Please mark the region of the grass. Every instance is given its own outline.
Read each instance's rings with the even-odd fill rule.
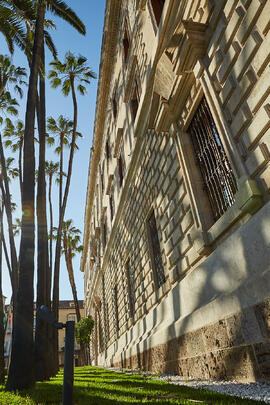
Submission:
[[[217,404],[222,405],[229,404],[233,405],[244,404],[248,405],[265,404],[264,402],[246,400],[205,390],[197,390],[187,387],[172,385],[162,381],[143,375],[129,373],[124,374],[89,366],[75,368],[74,377],[74,405],[115,405],[142,404],[183,404],[187,405],[210,404]],[[18,393],[6,393],[3,386],[0,387],[0,404],[3,405],[57,405],[62,403],[62,386],[63,374],[61,371],[56,377],[47,382],[41,382],[37,383],[35,389],[25,391]]]

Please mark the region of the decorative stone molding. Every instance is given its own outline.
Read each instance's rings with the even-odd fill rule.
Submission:
[[[256,181],[255,180],[243,178],[239,180],[238,184],[239,188],[235,196],[235,202],[212,227],[208,230],[207,235],[210,244],[212,243],[224,233],[236,222],[242,218],[246,216],[247,220],[251,216],[255,214],[263,205],[263,196]]]
[[[204,56],[206,50],[207,42],[204,35],[207,25],[196,22],[190,21],[182,21],[181,26],[182,32],[179,36],[180,40],[178,46],[178,51],[175,59],[174,70],[177,75],[180,75],[184,73],[192,72],[195,65],[198,60]]]

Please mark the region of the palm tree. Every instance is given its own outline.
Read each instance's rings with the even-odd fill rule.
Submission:
[[[0,161],[1,167],[0,186],[1,190],[7,218],[9,238],[10,251],[11,263],[12,273],[11,271],[12,279],[11,281],[13,293],[16,295],[18,284],[18,267],[17,254],[14,240],[12,218],[12,209],[11,196],[9,188],[9,169],[11,162],[12,164],[13,159],[6,159],[4,155],[4,151],[3,146],[1,132],[0,135]],[[18,104],[16,100],[12,98],[9,92],[4,92],[0,97],[0,110],[3,115],[9,114],[13,115],[17,115],[18,111],[16,107]],[[0,117],[0,123],[3,124],[3,117]],[[15,301],[14,306],[15,308]]]
[[[57,137],[59,141],[59,145],[56,147],[55,152],[59,154],[60,159],[59,160],[60,167],[59,180],[59,216],[60,218],[62,203],[63,179],[63,147],[69,145],[69,140],[72,134],[73,122],[62,115],[60,115],[56,121],[53,117],[49,117],[47,121],[47,128],[49,132],[53,135],[47,139],[49,145],[53,145],[55,142],[55,137]]]
[[[49,266],[52,271],[52,245],[53,237],[52,239],[53,233],[53,217],[52,198],[52,184],[53,176],[57,175],[59,172],[59,162],[53,163],[55,162],[49,161],[51,162],[46,162],[46,173],[49,179],[49,189],[48,194],[49,198],[50,214],[50,231],[49,238],[50,242],[49,257]]]
[[[61,240],[62,230],[70,184],[72,172],[73,160],[77,135],[77,126],[78,112],[76,90],[76,82],[78,82],[77,86],[77,90],[80,94],[85,95],[87,91],[83,84],[90,84],[90,79],[96,77],[93,71],[87,65],[87,58],[80,56],[76,59],[75,55],[70,52],[66,54],[64,63],[62,63],[58,60],[51,63],[53,69],[50,71],[48,76],[51,80],[51,84],[54,89],[61,85],[61,89],[64,96],[68,96],[71,92],[73,103],[73,125],[71,146],[68,166],[67,179],[65,187],[64,196],[61,209],[61,213],[59,219],[59,225],[57,233],[55,258],[54,275],[53,298],[53,311],[56,318],[58,319],[59,286],[60,254],[61,256]]]
[[[5,147],[10,147],[13,152],[19,152],[18,163],[20,189],[22,192],[22,154],[23,148],[24,130],[24,126],[23,121],[19,120],[14,123],[8,118],[6,120],[6,125],[4,129],[4,138],[8,138],[4,143]]]
[[[3,35],[5,39],[9,49],[10,53],[14,53],[14,42],[21,50],[25,51],[27,48],[27,42],[25,26],[24,21],[27,17],[27,13],[31,5],[31,0],[1,0],[0,7],[0,31]]]
[[[37,98],[37,81],[44,49],[44,28],[45,10],[49,10],[54,14],[58,15],[67,21],[81,33],[85,33],[85,28],[83,24],[73,11],[67,6],[63,0],[35,0],[36,17],[35,30],[29,81],[25,122],[23,172],[22,207],[22,224],[20,258],[19,286],[17,298],[18,306],[14,324],[11,361],[6,389],[11,390],[28,388],[34,385],[35,379],[34,371],[33,340],[33,287],[34,265],[34,234],[35,224],[34,220],[35,204],[35,168],[34,135],[35,113]],[[43,343],[44,335],[41,327],[38,335],[39,328],[37,324],[35,343],[36,358],[39,363],[39,371],[42,367],[42,363],[47,359]],[[41,257],[42,264],[39,261],[38,282],[40,286],[45,279],[44,274],[48,269],[45,249],[45,256]],[[39,189],[44,202],[45,194],[45,153],[41,157],[42,162],[39,172],[43,186]],[[37,301],[38,305],[48,297],[48,291],[38,286]],[[43,121],[40,137],[45,138],[45,102],[41,113]],[[45,96],[40,98],[45,101]],[[43,236],[39,237],[44,241]]]
[[[2,95],[5,90],[6,92],[6,88],[9,83],[13,83],[14,85],[14,89],[18,92],[20,96],[22,96],[22,92],[21,85],[26,84],[26,82],[22,79],[26,76],[26,72],[25,68],[20,67],[16,67],[12,64],[10,59],[9,57],[4,55],[0,55],[0,96]]]

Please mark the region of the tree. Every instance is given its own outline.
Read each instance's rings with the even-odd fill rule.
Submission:
[[[90,314],[87,318],[83,318],[76,324],[75,329],[75,336],[78,343],[81,344],[88,345],[90,336],[94,327],[94,321]]]
[[[9,49],[10,53],[14,53],[14,42],[21,50],[26,51],[27,47],[27,42],[25,26],[24,22],[27,17],[27,12],[31,6],[31,0],[2,0],[0,4],[0,31],[3,35],[5,39]]]
[[[56,121],[53,117],[49,117],[47,121],[47,127],[48,131],[53,135],[48,138],[49,145],[53,145],[55,142],[55,137],[57,137],[59,141],[59,145],[56,147],[55,152],[59,154],[59,166],[60,170],[59,175],[59,219],[60,217],[62,204],[63,182],[63,149],[65,145],[69,145],[70,139],[72,134],[73,122],[62,115],[60,115]]]
[[[51,63],[53,69],[50,71],[48,76],[51,81],[52,88],[56,88],[61,85],[62,92],[65,96],[72,95],[73,105],[73,123],[72,138],[69,159],[67,177],[59,222],[57,233],[55,257],[53,295],[53,311],[56,318],[58,320],[59,302],[59,276],[60,266],[61,244],[61,240],[62,230],[68,196],[72,172],[73,160],[77,135],[77,126],[78,112],[77,99],[75,86],[78,81],[77,90],[82,95],[86,94],[86,89],[83,84],[90,84],[90,79],[96,77],[93,71],[87,65],[87,58],[80,56],[76,59],[75,55],[70,52],[66,54],[64,62],[62,63],[58,60]]]
[[[6,120],[6,125],[4,129],[4,137],[8,139],[4,142],[5,147],[10,147],[13,152],[19,152],[18,161],[18,168],[20,187],[21,193],[22,191],[22,153],[23,149],[24,129],[24,125],[22,121],[18,120],[15,124],[8,118]]]
[[[20,67],[16,67],[12,64],[10,59],[9,57],[4,55],[0,55],[0,96],[2,95],[9,83],[15,84],[14,85],[14,89],[18,92],[20,96],[22,96],[22,92],[21,85],[26,84],[26,82],[22,79],[26,76],[26,72],[25,68]]]
[[[53,163],[55,162],[49,161],[51,162],[46,162],[46,168],[45,166],[46,173],[49,179],[49,187],[48,191],[50,218],[50,228],[49,239],[50,243],[49,254],[49,265],[51,272],[52,270],[52,252],[53,232],[53,219],[52,196],[52,182],[53,176],[57,175],[59,172],[59,162]]]
[[[33,386],[35,381],[34,369],[33,332],[33,289],[35,238],[35,222],[34,218],[35,208],[35,168],[34,135],[35,113],[37,98],[37,84],[38,74],[40,70],[41,58],[43,54],[44,40],[44,27],[45,9],[49,10],[53,13],[62,17],[76,28],[85,33],[85,27],[72,10],[61,0],[36,0],[34,4],[36,11],[35,31],[31,62],[25,120],[23,167],[22,210],[22,223],[20,257],[19,283],[17,296],[18,308],[14,321],[11,361],[6,389],[10,390],[23,389],[28,388]],[[41,331],[40,340],[36,338],[36,351],[40,356],[40,360],[40,365],[46,356],[42,345],[43,331]],[[47,270],[42,264],[38,273],[38,283],[44,280],[43,272]],[[38,303],[42,302],[44,294],[44,289],[38,287],[38,294],[37,299]],[[39,175],[44,177],[44,171]],[[44,196],[44,188],[42,192]]]
[[[14,296],[16,296],[17,289],[18,285],[18,267],[17,254],[15,246],[13,231],[12,212],[12,208],[11,197],[9,187],[9,178],[8,174],[9,166],[11,162],[5,159],[2,139],[1,132],[0,135],[0,155],[1,173],[0,186],[2,194],[2,198],[4,203],[8,226],[9,242],[10,247],[11,267],[11,283]],[[9,92],[4,92],[0,97],[0,110],[2,114],[6,114],[17,115],[18,112],[16,108],[18,104],[16,100],[12,98]],[[16,300],[14,300],[14,312],[16,312]],[[3,123],[3,119],[1,115],[0,119],[0,123]]]

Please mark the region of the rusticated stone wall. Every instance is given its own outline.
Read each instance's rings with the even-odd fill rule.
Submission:
[[[166,343],[152,348],[129,358],[122,358],[121,362],[112,363],[114,367],[123,368],[140,369],[157,373],[175,374],[191,378],[233,379],[244,380],[255,380],[270,381],[270,299],[262,303],[242,311],[192,332],[185,334]]]
[[[203,378],[270,379],[270,240],[269,236],[270,222],[270,96],[269,77],[270,2],[265,0],[176,1],[166,0],[159,26],[155,23],[150,1],[108,0],[103,42],[94,138],[90,166],[85,223],[84,248],[81,268],[85,275],[85,308],[96,320],[91,344],[94,364],[136,368]],[[189,134],[189,125],[203,97],[207,103],[237,185],[233,203],[217,221],[213,222]],[[146,222],[152,211],[155,215],[166,283],[157,288]],[[127,269],[127,262],[133,271],[132,287],[135,297],[135,312],[131,315]],[[124,56],[123,45],[126,26],[129,30],[130,40],[128,54]],[[132,116],[135,82],[138,99],[136,117]],[[118,165],[122,161],[122,175]]]

